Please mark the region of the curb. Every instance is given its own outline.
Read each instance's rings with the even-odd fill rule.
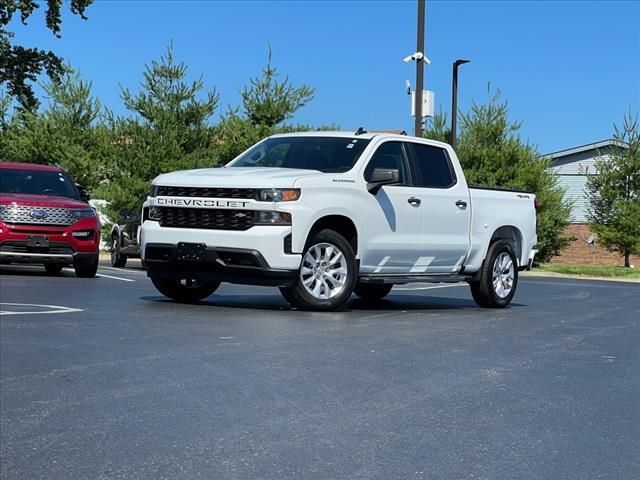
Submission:
[[[552,272],[530,271],[523,271],[518,274],[525,277],[536,277],[559,278],[568,279],[589,280],[593,280],[615,282],[636,283],[640,283],[640,279],[636,278],[603,277],[599,277],[578,275],[563,274]]]

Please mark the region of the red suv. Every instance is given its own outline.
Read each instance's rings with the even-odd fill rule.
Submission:
[[[88,205],[89,194],[75,183],[61,167],[19,163],[0,163],[0,263],[27,263],[44,264],[46,272],[57,273],[65,266],[73,264],[77,277],[95,277],[98,267],[100,224],[95,209]]]

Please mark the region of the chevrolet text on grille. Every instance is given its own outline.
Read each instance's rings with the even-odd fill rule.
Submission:
[[[250,203],[245,201],[229,200],[198,199],[189,199],[165,197],[157,197],[155,200],[155,205],[160,206],[175,206],[190,207],[213,208],[245,208]]]

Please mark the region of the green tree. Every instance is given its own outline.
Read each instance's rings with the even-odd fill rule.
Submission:
[[[435,114],[431,122],[424,132],[424,137],[434,140],[447,143],[451,143],[451,129],[448,124],[446,112],[443,112],[441,108],[440,111]]]
[[[106,176],[103,159],[103,155],[108,147],[105,129],[97,120],[102,108],[98,99],[91,95],[91,83],[83,81],[79,74],[66,67],[66,72],[59,79],[43,85],[49,101],[48,107],[40,111],[17,111],[11,119],[7,120],[0,136],[0,157],[6,160],[45,164],[58,164],[70,172],[78,182],[93,190]]]
[[[58,80],[64,73],[63,60],[53,52],[12,44],[14,34],[6,29],[16,13],[19,13],[21,23],[26,25],[28,19],[34,11],[41,6],[34,0],[1,0],[0,5],[0,85],[4,86],[11,97],[15,98],[24,109],[33,111],[37,108],[38,102],[35,96],[30,82],[35,82],[40,73],[45,71],[51,80]],[[62,19],[61,14],[62,0],[46,0],[47,5],[46,14],[46,26],[56,37],[60,37]],[[85,10],[94,0],[70,0],[70,11],[86,20]]]
[[[262,72],[262,76],[250,79],[250,85],[244,88],[241,93],[244,111],[247,118],[256,126],[271,128],[292,117],[295,112],[313,99],[314,89],[306,85],[295,87],[289,83],[289,78],[285,77],[283,81],[278,80],[279,73],[271,64],[272,52],[269,45],[268,61]]]
[[[110,210],[115,213],[121,208],[133,209],[149,190],[151,180],[159,174],[176,170],[215,166],[217,162],[212,146],[212,139],[210,122],[220,99],[215,90],[202,94],[204,83],[202,76],[192,81],[188,80],[188,68],[186,64],[175,60],[171,44],[164,55],[145,66],[140,92],[134,93],[127,88],[122,88],[122,100],[133,116],[121,118],[110,115],[108,123],[110,129],[112,150],[108,160],[111,177],[100,188],[99,194],[111,202]]]
[[[533,145],[523,142],[517,133],[522,124],[509,121],[507,102],[500,101],[500,92],[497,91],[486,104],[473,104],[469,112],[461,114],[460,130],[457,143],[457,154],[464,170],[467,181],[470,185],[526,190],[535,193],[539,204],[537,227],[539,254],[537,258],[544,261],[548,260],[568,245],[570,239],[561,233],[569,224],[571,204],[564,199],[564,191],[558,184],[557,175],[548,170],[550,162],[540,156]],[[433,123],[432,127],[425,132],[426,137],[442,141],[450,137],[450,132],[441,113]]]
[[[250,79],[249,84],[241,92],[242,104],[240,108],[230,109],[222,118],[220,123],[215,129],[215,141],[219,159],[222,163],[226,163],[258,141],[272,134],[299,131],[307,131],[313,128],[308,125],[287,125],[282,123],[292,117],[296,112],[313,99],[314,89],[308,85],[293,86],[286,75],[282,81],[278,79],[280,75],[277,69],[272,66],[272,52],[269,46],[267,65],[262,70],[261,76]]]
[[[586,192],[588,200],[587,215],[591,228],[598,236],[598,240],[605,248],[623,255],[625,267],[630,267],[630,255],[640,253],[640,132],[637,115],[635,117],[629,112],[624,118],[622,126],[614,125],[614,139],[618,145],[599,155],[595,163],[595,175],[587,176]]]

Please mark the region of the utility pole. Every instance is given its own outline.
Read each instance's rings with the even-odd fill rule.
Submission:
[[[451,146],[455,149],[456,140],[457,132],[457,102],[458,80],[458,70],[459,66],[470,62],[469,60],[457,59],[453,64],[452,92],[452,109],[451,113],[452,117],[451,124]]]
[[[415,137],[422,137],[423,119],[422,105],[423,99],[424,77],[424,62],[419,60],[416,63],[416,77],[415,106]],[[417,29],[417,43],[416,52],[425,52],[425,0],[418,0]]]

